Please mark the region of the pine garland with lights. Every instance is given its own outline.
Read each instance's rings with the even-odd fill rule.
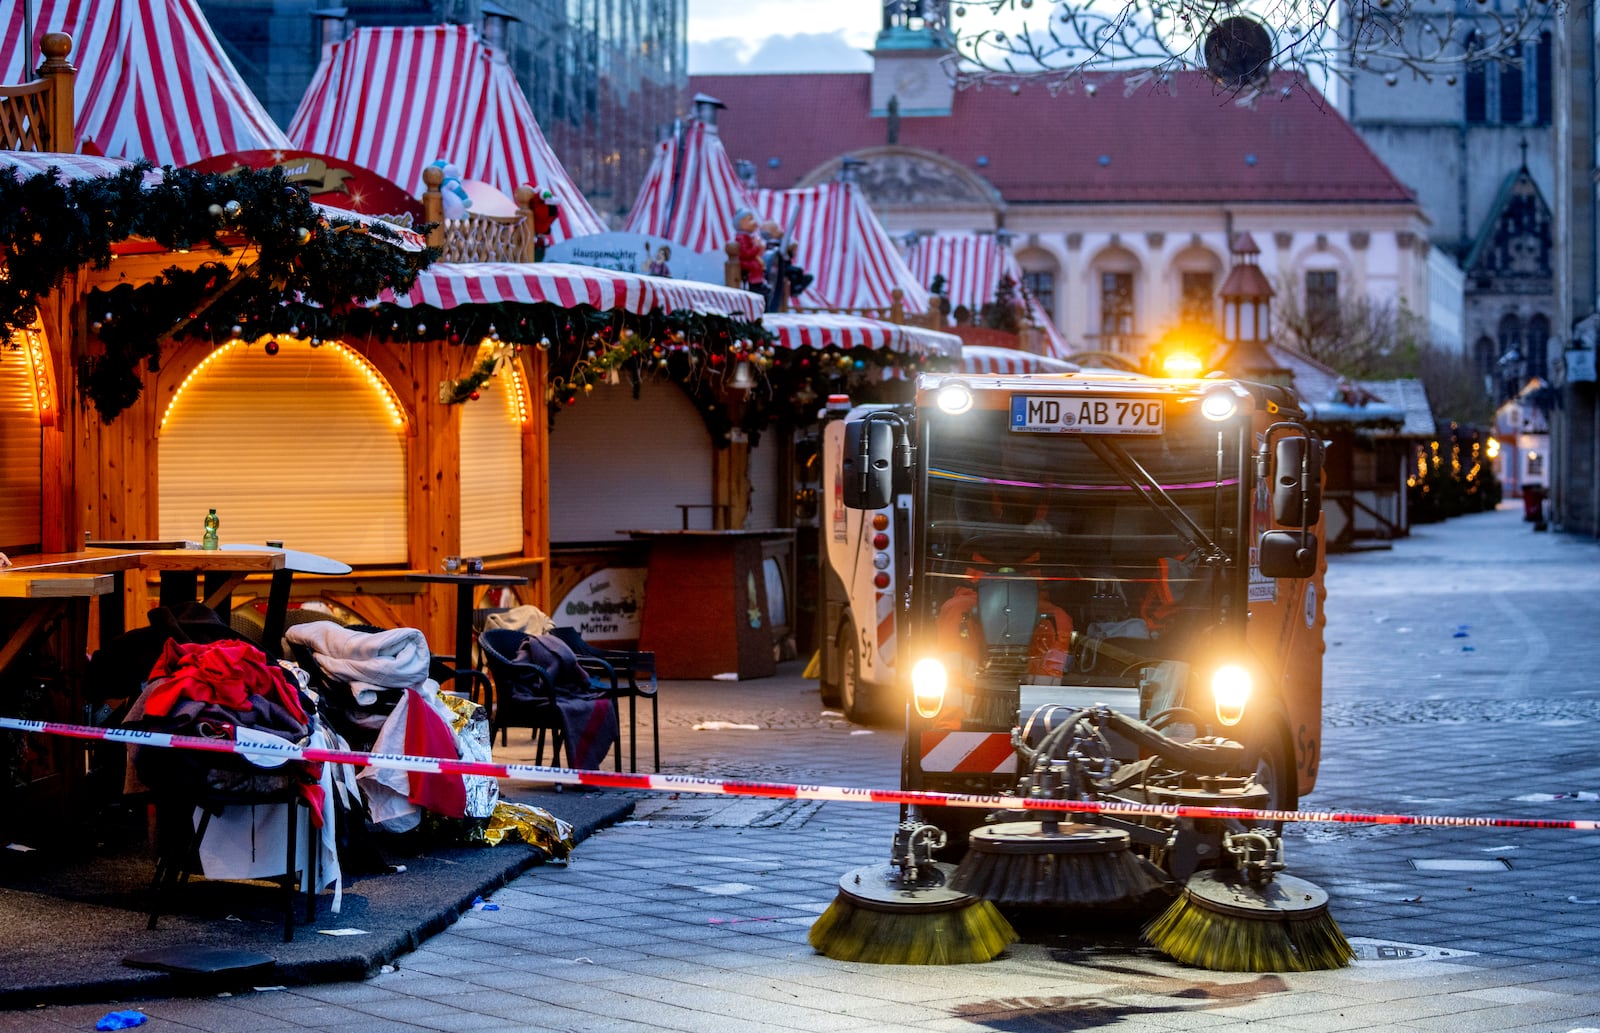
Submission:
[[[86,303],[101,352],[84,360],[80,387],[107,422],[138,399],[141,367],[158,369],[163,339],[248,340],[284,335],[305,339],[408,343],[442,340],[472,348],[487,340],[492,345],[464,377],[439,384],[442,404],[470,402],[486,387],[501,364],[520,347],[537,347],[549,354],[545,399],[549,420],[603,383],[629,381],[636,397],[646,379],[677,383],[689,393],[717,444],[726,444],[736,426],[755,440],[773,422],[806,422],[826,394],[846,391],[859,401],[884,397],[896,390],[885,369],[914,373],[939,360],[874,349],[779,350],[763,324],[693,311],[640,314],[547,304],[497,303],[438,309],[350,301],[408,288],[433,255],[402,252],[352,224],[328,221],[276,170],[241,170],[226,176],[166,168],[159,183],[144,185],[149,166],[141,164],[102,179],[60,183],[51,175],[17,181],[0,171],[0,253],[15,273],[0,285],[0,335],[28,325],[39,300],[77,267],[106,267],[115,243],[139,236],[174,250],[204,246],[228,256],[242,244],[257,249],[248,273],[220,260],[191,269],[172,268],[147,283],[94,292]],[[750,386],[733,386],[740,366],[745,365]]]
[[[126,285],[90,296],[90,311],[106,313],[95,323],[105,351],[82,360],[82,389],[107,423],[134,401],[140,392],[139,367],[159,368],[161,339],[181,335],[198,323],[221,324],[212,308],[225,304],[230,324],[247,314],[263,316],[290,303],[318,305],[332,313],[389,288],[405,291],[435,255],[431,252],[406,252],[385,239],[385,231],[352,221],[325,218],[303,190],[288,183],[281,170],[241,169],[225,174],[163,168],[157,181],[150,163],[140,161],[107,177],[66,181],[51,173],[18,179],[15,166],[0,166],[0,260],[8,274],[0,280],[0,343],[32,323],[40,301],[79,268],[106,269],[117,244],[135,238],[150,240],[173,252],[203,247],[225,257],[242,248],[253,249],[249,268],[217,262],[192,271],[174,267],[140,288]]]

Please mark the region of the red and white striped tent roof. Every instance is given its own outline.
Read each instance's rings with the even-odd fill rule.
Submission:
[[[763,325],[778,338],[779,346],[787,349],[836,347],[842,349],[862,348],[885,349],[900,353],[956,357],[962,353],[962,340],[955,335],[924,328],[887,322],[860,316],[826,313],[786,312],[765,314],[762,318]]]
[[[961,355],[964,371],[970,373],[1017,374],[1075,372],[1080,368],[1072,363],[1056,358],[1013,349],[984,346],[969,345],[963,348]]]
[[[928,312],[928,292],[915,277],[855,185],[847,182],[831,182],[808,188],[753,191],[752,198],[758,217],[778,222],[798,243],[796,262],[816,279],[792,304],[792,308],[832,310],[888,309],[893,302],[892,290],[901,289],[906,312]]]
[[[691,119],[683,125],[680,133],[657,144],[652,164],[629,214],[625,230],[647,236],[663,238],[697,252],[719,251],[735,234],[735,215],[740,207],[755,207],[729,159],[715,127]]]
[[[87,152],[180,166],[219,154],[256,149],[289,148],[289,139],[272,121],[228,59],[194,0],[0,0],[0,18],[5,30],[0,40],[0,82],[26,83],[42,59],[38,42],[47,32],[67,32],[74,42],[68,59],[79,71],[75,88],[76,129],[80,148]],[[34,4],[34,46],[26,46],[24,4]]]
[[[411,290],[403,296],[387,291],[376,300],[406,307],[426,306],[446,310],[474,304],[521,303],[549,303],[569,308],[585,304],[599,310],[621,309],[635,313],[686,311],[722,315],[753,322],[760,319],[764,305],[762,297],[746,291],[711,284],[648,276],[562,263],[436,263],[423,270]]]
[[[923,285],[930,285],[938,274],[945,277],[945,295],[953,308],[963,306],[976,315],[993,300],[1001,276],[1009,275],[1021,291],[1023,272],[1013,253],[992,234],[949,233],[919,236],[906,253],[906,264]],[[1030,296],[1027,300],[1030,319],[1044,330],[1050,355],[1060,357],[1069,354],[1071,348],[1037,300]]]
[[[129,163],[120,159],[77,154],[45,152],[0,151],[0,169],[13,168],[13,176],[20,181],[55,170],[57,180],[62,183],[108,177],[128,167]],[[146,183],[159,179],[160,172],[152,171],[146,175]]]
[[[945,296],[953,307],[963,306],[976,313],[993,300],[1000,277],[1008,274],[1021,289],[1022,270],[1013,253],[992,234],[951,233],[918,236],[907,250],[905,262],[923,285],[931,285],[937,275],[945,278]]]
[[[348,159],[420,195],[424,168],[439,158],[455,164],[465,179],[485,181],[511,196],[523,183],[551,193],[559,203],[559,214],[551,234],[554,241],[603,232],[607,227],[563,168],[538,127],[527,99],[501,51],[484,44],[470,25],[361,28],[346,40],[330,45],[288,129],[296,147]]]

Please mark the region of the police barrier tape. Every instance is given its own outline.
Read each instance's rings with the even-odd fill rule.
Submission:
[[[726,780],[683,775],[634,774],[516,764],[502,764],[295,746],[286,740],[264,742],[190,736],[126,728],[106,728],[0,717],[0,729],[153,747],[186,749],[240,755],[275,765],[290,760],[331,763],[429,773],[471,775],[592,787],[717,794],[733,796],[958,807],[1005,810],[1208,819],[1234,819],[1258,822],[1321,822],[1425,826],[1600,830],[1600,820],[1569,820],[1411,815],[1350,812],[1259,810],[1227,807],[1068,800]]]

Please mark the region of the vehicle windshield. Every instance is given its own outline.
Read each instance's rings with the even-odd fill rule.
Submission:
[[[1169,404],[1162,434],[1096,434],[1014,431],[1005,410],[974,410],[954,418],[930,414],[925,447],[927,533],[923,548],[921,611],[936,623],[941,652],[965,654],[967,670],[1003,665],[1028,681],[1048,681],[1081,669],[1083,644],[1110,640],[1148,655],[1182,655],[1177,641],[1213,626],[1222,573],[1237,547],[1239,432]]]

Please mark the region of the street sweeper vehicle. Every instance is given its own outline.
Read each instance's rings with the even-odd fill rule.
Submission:
[[[902,910],[963,911],[976,899],[1019,913],[1148,908],[1152,900],[1174,902],[1146,932],[1154,945],[1194,965],[1255,971],[1330,967],[1350,960],[1320,889],[1285,875],[1279,829],[1269,822],[1179,816],[1180,806],[1290,811],[1315,786],[1320,752],[1324,559],[1320,491],[1323,448],[1290,389],[1236,380],[1163,378],[1103,370],[1027,375],[922,374],[911,407],[858,407],[832,433],[838,447],[824,527],[863,528],[861,539],[881,547],[870,561],[875,622],[855,617],[853,682],[859,699],[869,668],[892,668],[906,722],[904,789],[1073,802],[1021,822],[1015,809],[925,806],[903,813],[888,866],[847,875],[840,892],[857,923],[820,920],[812,941],[829,956],[847,957]],[[1139,815],[1115,813],[1119,804],[1146,805]]]

